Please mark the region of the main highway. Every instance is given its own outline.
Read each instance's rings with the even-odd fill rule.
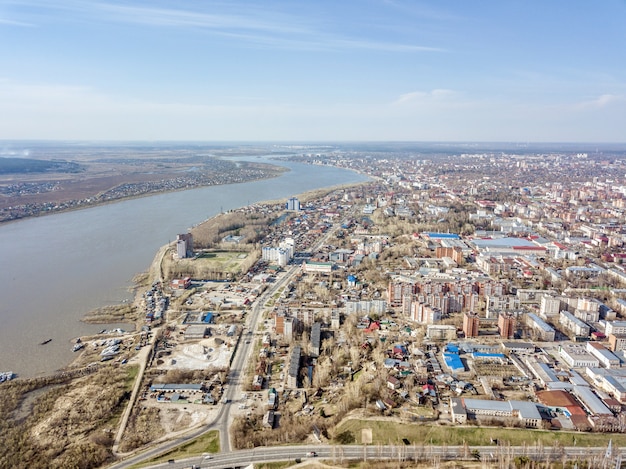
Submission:
[[[351,460],[375,461],[379,460],[404,461],[419,461],[434,463],[447,460],[467,461],[471,460],[484,462],[487,466],[509,467],[506,463],[522,455],[539,462],[547,462],[584,460],[589,461],[593,459],[593,467],[619,467],[624,453],[608,450],[604,447],[599,448],[577,447],[557,447],[527,446],[513,447],[492,445],[471,447],[467,446],[421,446],[409,445],[405,446],[347,445],[326,446],[320,445],[293,446],[261,447],[248,450],[241,450],[213,455],[208,458],[202,456],[150,466],[154,468],[184,469],[194,466],[205,469],[217,469],[246,467],[252,463],[279,461],[299,461],[309,458],[322,459],[336,464]],[[313,451],[315,456],[310,455]]]

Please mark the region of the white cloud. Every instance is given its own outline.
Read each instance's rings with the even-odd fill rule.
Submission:
[[[87,2],[79,0],[64,0],[57,2],[47,2],[39,0],[12,1],[22,9],[14,13],[29,16],[36,22],[79,22],[83,24],[90,22],[102,22],[123,23],[158,28],[173,28],[195,30],[211,35],[235,39],[252,46],[302,50],[354,50],[358,49],[397,52],[442,52],[443,48],[402,42],[370,40],[359,37],[345,35],[343,29],[333,32],[328,29],[330,23],[321,18],[309,17],[274,8],[269,5],[244,2],[212,3],[198,2],[186,9],[173,2],[171,7],[146,6],[142,4],[107,2]],[[23,25],[27,23],[5,19],[4,22]],[[42,11],[33,14],[38,9]]]
[[[274,15],[273,19],[264,17],[257,13],[248,14],[206,13],[181,9],[165,8],[158,8],[122,5],[110,3],[94,3],[95,12],[109,14],[108,19],[116,21],[145,24],[156,26],[181,27],[196,27],[220,30],[241,30],[264,31],[275,33],[301,33],[308,30],[307,25],[301,22],[296,23],[296,18],[289,17],[289,22],[281,21]]]
[[[246,40],[253,43],[283,47],[309,49],[360,49],[402,52],[440,52],[441,48],[409,44],[366,40],[342,37],[323,31],[317,24],[297,16],[266,9],[251,9],[249,5],[239,10],[248,12],[244,14],[214,13],[209,14],[201,12],[178,9],[151,8],[136,6],[128,6],[109,3],[97,3],[95,7],[110,15],[109,20],[151,25],[158,27],[195,27],[210,31],[215,34]]]
[[[585,111],[583,110],[603,109],[613,105],[617,103],[626,103],[626,97],[621,95],[608,94],[604,94],[592,99],[583,101],[576,103],[572,106],[574,110]]]
[[[435,89],[427,92],[419,91],[410,92],[401,95],[392,103],[395,105],[420,104],[448,101],[457,95],[453,90],[445,89]]]
[[[32,27],[35,25],[33,24],[19,21],[11,20],[3,18],[0,18],[0,26],[5,25],[9,26],[28,27]]]
[[[329,38],[327,44],[345,48],[363,49],[400,52],[417,52],[421,51],[430,52],[443,52],[444,49],[433,47],[407,44],[391,43],[377,42],[361,40],[357,40],[339,39],[333,40]]]

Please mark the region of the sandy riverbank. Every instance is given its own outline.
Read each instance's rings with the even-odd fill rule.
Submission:
[[[160,247],[155,254],[154,258],[147,270],[134,276],[131,290],[135,292],[133,304],[126,303],[101,307],[88,312],[81,321],[92,324],[133,323],[140,328],[142,326],[136,322],[143,318],[138,309],[142,295],[153,283],[166,280],[163,268],[164,257],[172,247],[174,243],[170,243]],[[305,202],[320,198],[338,189],[344,189],[361,186],[363,182],[353,184],[341,184],[327,188],[311,190],[296,196],[301,202]],[[275,205],[284,203],[288,199],[269,200],[260,202],[254,205]],[[224,213],[221,213],[200,222],[196,226],[217,220]]]

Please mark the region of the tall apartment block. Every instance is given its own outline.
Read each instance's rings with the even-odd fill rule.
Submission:
[[[177,254],[178,258],[186,258],[193,257],[193,237],[189,232],[184,234],[178,234],[176,244]]]
[[[498,330],[501,337],[509,339],[514,337],[517,322],[515,316],[509,313],[500,313],[498,317]]]
[[[463,331],[466,337],[477,337],[479,334],[479,326],[480,320],[477,314],[473,312],[465,312],[463,318]]]

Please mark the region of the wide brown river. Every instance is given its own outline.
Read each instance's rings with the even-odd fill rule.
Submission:
[[[29,219],[0,225],[0,371],[12,371],[23,377],[49,374],[69,364],[73,357],[71,339],[101,330],[105,326],[84,324],[80,320],[85,313],[97,307],[117,303],[132,297],[128,290],[135,274],[146,270],[159,247],[175,239],[176,234],[186,232],[188,228],[220,212],[261,201],[285,198],[318,188],[364,181],[366,177],[350,171],[324,166],[311,166],[280,161],[291,170],[278,178],[239,184],[215,186],[140,198],[87,209]],[[39,343],[51,339],[45,346]]]

